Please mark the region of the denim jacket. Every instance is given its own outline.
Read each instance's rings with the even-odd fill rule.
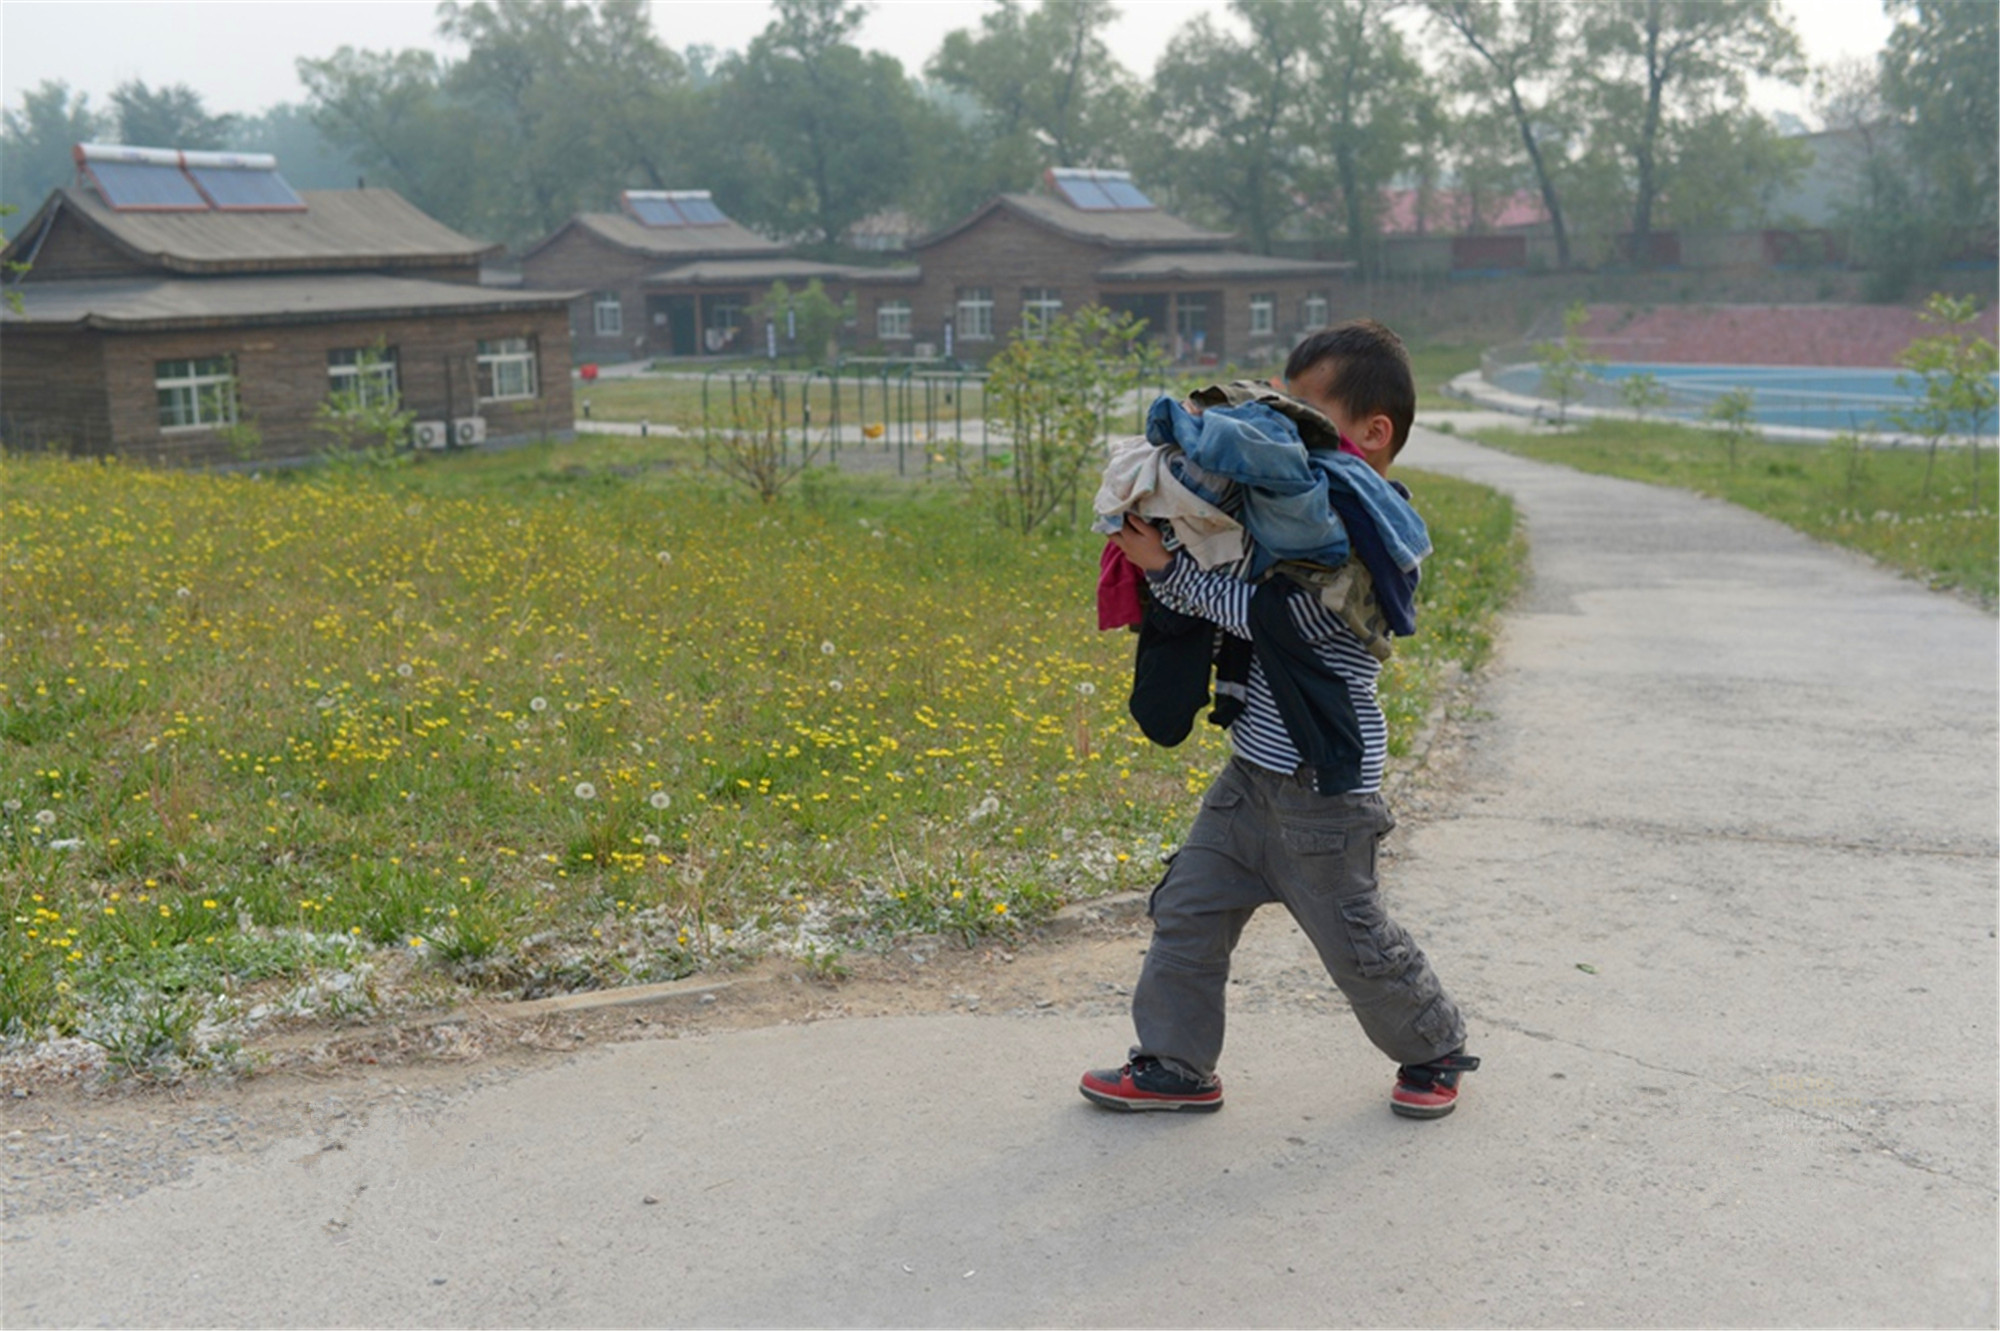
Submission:
[[[1215,503],[1222,497],[1212,489],[1215,478],[1243,486],[1245,523],[1259,547],[1261,562],[1251,573],[1260,575],[1271,563],[1288,559],[1335,566],[1347,558],[1353,547],[1330,498],[1330,489],[1337,487],[1372,518],[1388,555],[1402,571],[1413,571],[1432,550],[1426,527],[1406,497],[1362,459],[1334,448],[1308,448],[1293,417],[1259,401],[1209,408],[1197,416],[1170,397],[1160,397],[1147,414],[1147,438],[1156,444],[1178,444],[1211,488],[1202,496]]]

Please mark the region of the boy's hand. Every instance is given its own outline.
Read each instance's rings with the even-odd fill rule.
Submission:
[[[1160,532],[1152,523],[1127,513],[1122,531],[1111,534],[1109,538],[1131,562],[1147,573],[1165,570],[1171,564],[1173,556],[1166,548]]]

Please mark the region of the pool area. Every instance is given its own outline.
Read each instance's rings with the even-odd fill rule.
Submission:
[[[1597,368],[1598,381],[1588,384],[1577,401],[1586,406],[1620,408],[1627,406],[1619,391],[1624,380],[1650,373],[1667,396],[1666,405],[1651,409],[1659,415],[1691,419],[1702,417],[1719,397],[1737,387],[1751,391],[1754,418],[1762,425],[1839,432],[1895,431],[1900,428],[1891,413],[1914,406],[1922,395],[1913,375],[1891,368],[1824,368],[1789,366],[1731,366],[1631,362],[1603,364]],[[1524,396],[1543,397],[1541,366],[1517,363],[1488,370],[1487,378],[1496,386]],[[1968,434],[1975,427],[1968,417],[1959,428]],[[1913,380],[1910,388],[1897,384],[1899,374]],[[1989,415],[1983,427],[1990,434],[1996,422]]]

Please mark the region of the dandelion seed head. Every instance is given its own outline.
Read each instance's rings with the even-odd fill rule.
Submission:
[[[334,699],[330,696],[323,695],[315,701],[314,705],[317,710],[324,711],[330,710],[336,705]]]
[[[835,678],[829,681],[829,688],[836,693],[844,691],[844,681],[839,678]]]
[[[661,845],[661,840],[656,834],[650,833],[646,833],[641,839],[642,844],[650,848],[656,848]]]
[[[593,783],[586,781],[578,783],[574,789],[574,794],[577,799],[585,801],[594,800],[597,794],[597,790]]]
[[[1087,681],[1077,684],[1077,691],[1081,696],[1088,697],[1093,696],[1096,691],[1096,687],[1094,683]]]
[[[655,810],[666,810],[672,803],[671,795],[665,791],[655,791],[649,798],[649,803]]]
[[[667,565],[673,563],[673,556],[671,552],[663,549],[656,553],[656,560],[662,565]]]
[[[820,646],[821,654],[831,656],[837,651],[835,644],[830,640],[823,640]]]
[[[549,705],[546,698],[539,695],[531,698],[529,705],[531,711],[538,713],[546,711]]]
[[[10,799],[5,800],[4,805],[0,805],[8,814],[18,813],[22,807],[20,799]]]
[[[57,821],[57,816],[53,810],[45,808],[35,812],[34,821],[43,828],[51,826]]]
[[[398,676],[407,678],[413,675],[413,667],[408,663],[399,663],[396,668],[396,672]]]
[[[176,589],[175,595],[179,599],[186,599],[192,596],[191,589],[184,586]]]

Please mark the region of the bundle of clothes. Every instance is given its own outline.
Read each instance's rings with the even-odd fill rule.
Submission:
[[[1406,487],[1380,475],[1322,412],[1267,383],[1235,381],[1198,390],[1186,404],[1161,396],[1148,411],[1145,434],[1115,441],[1094,504],[1096,531],[1114,534],[1130,513],[1160,526],[1166,544],[1205,568],[1269,587],[1275,578],[1318,597],[1378,660],[1390,659],[1394,637],[1415,633],[1415,592],[1432,543]],[[1241,712],[1254,644],[1163,606],[1145,593],[1143,577],[1114,545],[1107,543],[1099,570],[1099,628],[1137,627],[1139,633],[1131,711],[1148,737],[1168,746],[1182,742],[1207,696],[1212,668],[1218,705],[1208,720],[1227,727]],[[1258,597],[1274,605],[1283,597]]]

